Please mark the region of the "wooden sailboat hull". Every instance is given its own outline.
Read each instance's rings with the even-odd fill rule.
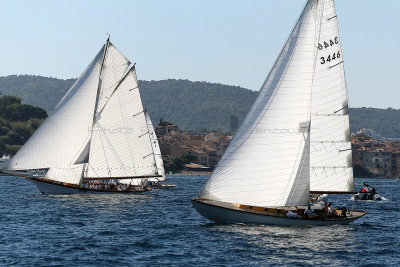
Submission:
[[[240,208],[234,204],[208,200],[202,199],[193,199],[192,203],[195,209],[202,215],[213,222],[221,224],[238,223],[251,224],[268,225],[291,226],[322,225],[348,224],[365,215],[367,212],[357,211],[351,211],[351,215],[346,218],[342,217],[338,217],[327,219],[316,219],[294,218],[290,218],[278,213],[274,215],[266,211],[261,211],[260,208],[256,210],[246,209]],[[266,210],[270,210],[267,207]]]
[[[55,184],[44,182],[37,179],[28,179],[36,185],[39,190],[42,194],[71,194],[84,193],[79,190],[79,188],[74,188]]]
[[[128,191],[119,191],[103,190],[99,190],[86,188],[82,188],[77,185],[68,185],[60,183],[56,183],[40,178],[26,178],[33,182],[37,187],[42,194],[101,194],[108,193],[106,194],[113,193],[111,194],[120,193],[139,193],[144,192],[149,190],[144,188],[142,190]]]

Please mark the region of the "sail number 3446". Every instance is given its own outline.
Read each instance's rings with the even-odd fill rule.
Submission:
[[[329,55],[326,57],[320,57],[321,62],[319,63],[324,64],[327,62],[330,62],[334,60],[339,59],[341,56],[339,50],[337,53],[333,53],[331,57],[331,55]]]

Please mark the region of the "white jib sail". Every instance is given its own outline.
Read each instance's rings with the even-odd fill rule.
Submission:
[[[6,168],[10,170],[35,169],[43,169],[53,167],[62,167],[72,165],[73,161],[85,147],[93,121],[93,114],[100,73],[100,69],[104,52],[104,45],[94,59],[56,107],[53,114],[48,117],[33,135],[17,153],[8,164]]]
[[[309,166],[308,123],[310,116],[310,98],[315,62],[315,44],[320,31],[317,24],[318,18],[318,2],[313,0],[307,3],[299,19],[288,40],[261,89],[258,96],[237,133],[214,171],[200,193],[198,198],[203,198],[227,202],[261,206],[278,206],[305,205],[309,203]]]
[[[135,69],[133,67],[125,76],[108,101],[101,113],[96,116],[96,121],[93,127],[90,148],[89,159],[85,176],[89,178],[102,177],[111,177],[153,176],[158,175],[153,150],[151,144],[136,77]]]
[[[148,129],[152,145],[154,155],[157,168],[158,172],[158,174],[162,176],[163,177],[152,178],[148,180],[152,181],[165,181],[165,172],[163,163],[162,156],[157,137],[151,120],[149,115],[146,111],[145,114]]]
[[[64,168],[59,168],[53,167],[49,169],[44,177],[53,180],[60,182],[74,184],[79,185],[81,181],[84,164],[74,164],[76,165],[67,166]]]
[[[312,91],[312,103],[311,150],[310,163],[311,167],[310,174],[310,191],[346,192],[353,191],[352,151],[351,147],[347,92],[342,50],[338,28],[337,17],[333,0],[320,1],[322,15],[321,18],[321,27],[319,39],[317,43],[317,60]]]

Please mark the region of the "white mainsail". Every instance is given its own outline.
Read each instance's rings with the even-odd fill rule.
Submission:
[[[97,88],[98,88],[100,72],[105,47],[104,45],[94,59],[56,107],[53,114],[48,117],[32,136],[10,161],[5,170],[45,169],[52,167],[65,167],[74,163],[73,160],[79,155],[86,145],[93,122],[93,112],[95,107]]]
[[[125,76],[108,101],[106,106],[96,117],[96,121],[92,130],[92,135],[90,146],[89,160],[87,166],[85,177],[121,177],[144,176],[154,176],[158,175],[153,151],[151,143],[136,77],[134,66]]]
[[[318,2],[312,0],[307,3],[297,23],[261,89],[258,96],[237,133],[214,171],[200,193],[198,198],[258,206],[275,206],[306,205],[309,201],[309,174],[310,170],[309,155],[309,130],[311,90],[316,59],[315,45],[319,36],[318,22],[320,19]]]
[[[152,178],[149,180],[153,181],[165,181],[165,172],[163,163],[162,156],[157,137],[151,120],[149,114],[145,111],[146,120],[152,146],[158,173],[162,177]]]
[[[332,0],[325,0],[320,2],[322,17],[320,28],[320,34],[317,46],[317,62],[315,70],[312,92],[312,110],[311,114],[312,128],[311,126],[310,187],[310,191],[331,192],[353,192],[353,186],[352,153],[351,148],[348,103],[344,65],[334,1]]]

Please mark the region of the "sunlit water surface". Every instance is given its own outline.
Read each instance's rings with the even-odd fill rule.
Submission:
[[[191,265],[206,266],[246,266],[293,265],[302,266],[316,264],[368,266],[372,264],[400,266],[400,191],[400,183],[392,180],[364,179],[376,186],[379,193],[388,200],[379,202],[351,201],[347,195],[329,196],[329,200],[337,206],[347,203],[348,208],[368,210],[368,215],[348,226],[316,227],[288,227],[232,225],[214,225],[198,214],[192,207],[190,200],[201,188],[207,178],[203,176],[170,176],[168,182],[176,184],[178,188],[167,190],[156,190],[140,194],[124,195],[42,195],[32,183],[24,179],[9,177],[0,177],[1,198],[0,221],[0,265],[59,266],[107,266],[111,265],[136,266],[160,265],[167,266],[187,266]]]

